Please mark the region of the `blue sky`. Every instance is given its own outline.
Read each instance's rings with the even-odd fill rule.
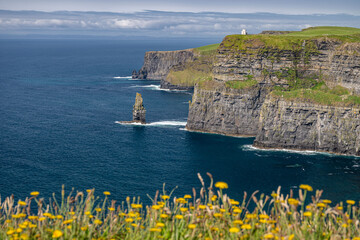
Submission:
[[[298,30],[312,26],[326,25],[360,27],[360,0],[343,0],[339,1],[327,0],[232,0],[183,0],[179,1],[171,0],[158,0],[154,1],[144,0],[123,1],[119,0],[64,0],[60,1],[50,0],[0,0],[0,36],[9,35],[52,35],[57,36],[68,35],[135,37],[141,36],[154,37],[203,37],[218,38],[230,34],[239,33],[244,27],[251,33],[257,33],[263,30]]]

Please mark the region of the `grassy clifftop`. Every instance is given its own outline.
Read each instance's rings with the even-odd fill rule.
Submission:
[[[309,40],[311,41],[306,41],[306,45],[311,49],[316,50],[313,45],[311,40],[314,40],[323,38],[337,40],[343,42],[355,42],[360,43],[360,29],[356,28],[342,27],[313,27],[297,32],[292,32],[287,34],[275,35],[268,34],[250,35],[232,35],[226,36],[220,46],[220,49],[228,49],[236,51],[250,51],[253,49],[262,49],[266,48],[282,50],[292,50],[303,47],[304,40]]]

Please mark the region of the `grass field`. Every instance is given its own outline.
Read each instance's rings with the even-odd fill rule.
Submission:
[[[194,190],[191,194],[175,197],[172,191],[167,193],[164,189],[161,193],[157,192],[151,200],[152,204],[144,207],[139,198],[127,197],[125,201],[120,203],[111,200],[111,192],[104,192],[99,196],[95,196],[95,189],[90,189],[85,192],[70,193],[66,196],[63,188],[60,199],[53,196],[47,204],[39,192],[31,192],[28,198],[15,202],[13,197],[6,198],[0,205],[0,239],[77,239],[81,240],[90,239],[172,239],[176,240],[185,239],[281,239],[285,240],[316,239],[345,239],[360,240],[360,217],[359,202],[349,199],[344,202],[336,203],[321,197],[322,191],[313,191],[312,187],[304,184],[300,185],[298,193],[282,194],[279,188],[269,196],[255,192],[250,195],[244,193],[243,199],[231,199],[226,193],[229,184],[222,182],[213,182],[212,175],[208,174],[210,178],[210,186],[205,186],[202,176],[198,175],[202,185],[200,192]]]
[[[358,28],[344,27],[324,26],[321,26],[317,27],[313,27],[302,30],[303,31],[293,32],[285,35],[288,36],[301,36],[310,37],[319,36],[338,35],[345,35],[360,34],[360,29]]]

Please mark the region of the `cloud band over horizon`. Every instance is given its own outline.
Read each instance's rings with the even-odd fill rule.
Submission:
[[[313,26],[337,26],[360,27],[360,16],[345,14],[319,14],[297,15],[266,13],[240,13],[202,12],[199,13],[191,12],[146,11],[130,13],[92,12],[77,12],[65,11],[51,12],[29,11],[16,11],[0,10],[0,25],[1,35],[13,35],[17,36],[36,35],[52,35],[59,36],[63,35],[92,36],[109,36],[134,37],[138,36],[157,37],[185,37],[204,38],[208,37],[215,38],[222,37],[226,35],[240,33],[243,28],[247,29],[249,33],[258,33],[264,30],[299,30]]]

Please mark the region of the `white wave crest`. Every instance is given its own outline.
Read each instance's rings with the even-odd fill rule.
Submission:
[[[116,76],[112,78],[117,79],[130,79],[133,77],[131,76],[124,76],[126,77],[120,76]]]
[[[131,88],[148,88],[152,90],[155,90],[169,92],[187,92],[187,90],[181,90],[165,89],[160,87],[160,85],[156,85],[152,84],[150,85],[135,85],[128,87]]]
[[[261,151],[284,152],[295,153],[305,155],[315,155],[320,154],[324,155],[333,156],[334,154],[323,152],[314,151],[306,150],[301,150],[283,149],[264,149],[255,147],[252,145],[243,145],[242,148],[243,150],[248,151]]]
[[[128,122],[130,123],[125,122],[115,121],[115,123],[123,125],[147,126],[186,126],[186,123],[188,122],[180,121],[161,121],[149,123],[144,124],[138,123],[134,123]]]

